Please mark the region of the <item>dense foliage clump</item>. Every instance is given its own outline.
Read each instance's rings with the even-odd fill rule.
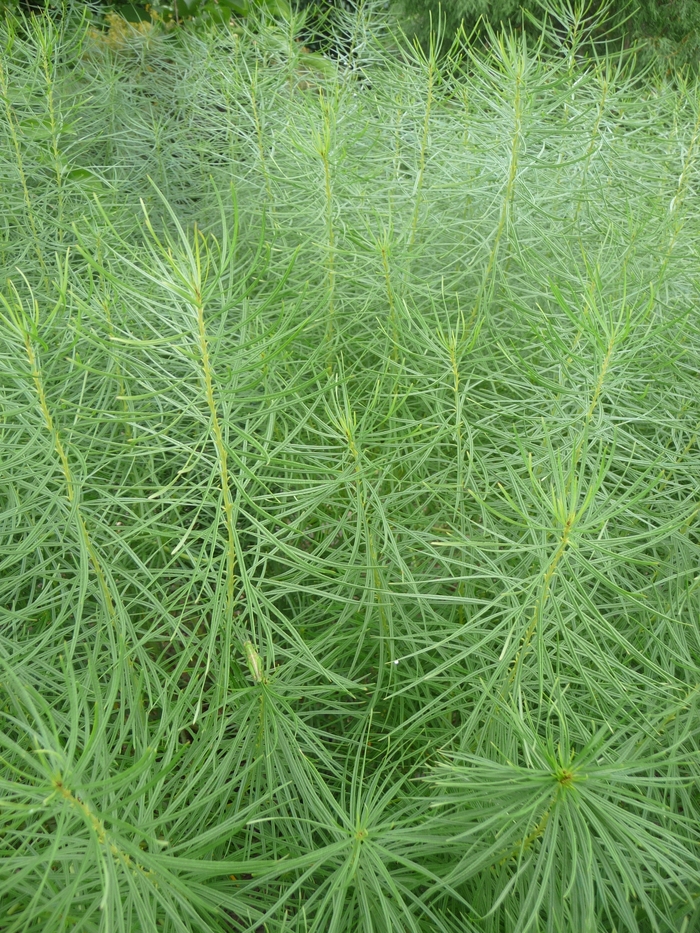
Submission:
[[[690,933],[700,925],[700,631],[699,268],[700,86],[685,74],[639,76],[625,56],[591,59],[579,54],[587,23],[569,9],[570,30],[533,45],[526,34],[490,33],[489,50],[437,57],[391,39],[395,28],[381,4],[342,14],[348,55],[321,63],[298,42],[300,20],[253,13],[240,25],[173,30],[113,22],[106,31],[74,15],[3,20],[0,35],[0,770],[0,929],[5,933],[220,933],[466,933]]]

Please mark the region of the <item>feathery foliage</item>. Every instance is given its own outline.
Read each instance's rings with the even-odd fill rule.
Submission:
[[[2,211],[0,215],[0,746],[0,928],[6,933],[234,933],[465,933],[691,933],[700,921],[698,754],[700,665],[698,299],[700,86],[685,78],[638,77],[625,57],[579,61],[568,36],[550,52],[521,35],[492,34],[489,53],[391,48],[388,18],[371,3],[343,17],[348,58],[311,69],[297,41],[297,16],[277,25],[262,12],[234,31],[124,31],[111,43],[76,16],[5,20],[0,41]]]

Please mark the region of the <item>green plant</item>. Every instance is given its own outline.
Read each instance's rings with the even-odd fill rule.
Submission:
[[[179,30],[125,28],[110,45],[77,7],[62,17],[5,18],[0,29],[0,398],[0,927],[4,933],[241,933],[535,933],[692,933],[700,915],[699,800],[698,370],[700,85],[687,74],[635,73],[631,56],[584,57],[576,35],[490,33],[489,50],[390,47],[394,24],[379,3],[338,14],[354,54],[310,68],[298,38],[301,13],[276,21],[260,10],[238,24]]]

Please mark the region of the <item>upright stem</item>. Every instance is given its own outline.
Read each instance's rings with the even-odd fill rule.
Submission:
[[[256,61],[255,76],[251,79],[250,96],[253,118],[255,125],[261,169],[263,176],[268,203],[273,224],[273,229],[279,229],[279,224],[275,217],[274,195],[272,190],[270,174],[268,169],[263,136],[263,129],[257,101],[257,63]]]
[[[223,694],[228,688],[228,677],[230,665],[231,647],[230,642],[236,593],[235,592],[237,556],[237,539],[235,527],[235,513],[228,462],[228,452],[215,392],[214,376],[209,349],[209,344],[206,326],[200,251],[201,234],[195,226],[194,273],[191,285],[197,328],[197,342],[213,441],[217,456],[223,506],[223,518],[226,531],[226,591],[224,613],[224,641],[221,652],[222,669],[219,676],[219,689]],[[205,677],[209,670],[211,660],[208,656]]]
[[[97,579],[105,610],[110,621],[115,629],[117,628],[117,615],[114,598],[105,572],[91,537],[81,507],[79,492],[79,484],[75,477],[59,431],[56,425],[49,406],[38,356],[28,329],[24,326],[22,335],[25,350],[45,427],[52,439],[54,450],[57,456],[65,484],[67,502],[76,516],[79,537],[85,549]]]
[[[41,65],[44,76],[46,90],[45,95],[48,111],[51,133],[51,151],[55,178],[57,198],[57,207],[56,218],[57,236],[59,243],[63,241],[63,232],[62,225],[64,214],[63,180],[62,163],[60,149],[61,124],[56,112],[55,94],[53,77],[51,73],[51,66],[48,51],[42,44],[41,57]]]
[[[33,204],[29,191],[21,146],[18,132],[20,123],[11,105],[7,76],[1,60],[0,63],[0,93],[2,97],[7,121],[7,125],[15,154],[16,164],[27,214],[27,218],[32,235],[34,248],[43,273],[47,276],[48,272],[39,238]]]
[[[414,188],[414,206],[411,224],[411,233],[409,246],[414,245],[421,202],[421,194],[424,177],[429,139],[430,119],[433,100],[433,91],[436,67],[434,57],[431,51],[429,62],[427,96],[419,159],[419,168]]]
[[[223,434],[214,391],[213,373],[209,352],[201,288],[201,281],[196,281],[193,291],[197,321],[198,346],[205,386],[206,400],[210,415],[213,439],[218,461],[224,513],[224,520],[227,536],[226,563],[227,567],[226,580],[226,618],[232,618],[235,590],[236,556],[236,538],[234,524],[234,505],[231,493],[227,449]],[[199,242],[197,238],[196,242],[197,262],[199,266]]]
[[[478,315],[485,294],[489,292],[493,284],[502,236],[511,217],[515,188],[515,183],[518,169],[524,107],[522,91],[524,64],[522,56],[518,59],[516,67],[514,100],[513,105],[513,132],[510,149],[509,169],[506,184],[506,189],[488,261],[481,280],[469,322],[468,327],[472,326]]]
[[[326,213],[327,244],[328,252],[328,264],[327,269],[329,305],[326,335],[326,347],[331,351],[335,333],[335,281],[336,277],[335,264],[335,233],[333,213],[333,191],[331,165],[331,154],[333,146],[335,126],[334,113],[321,88],[319,89],[322,113],[322,134],[316,138],[316,150],[322,162],[323,172]],[[329,355],[329,368],[332,369],[332,359]]]

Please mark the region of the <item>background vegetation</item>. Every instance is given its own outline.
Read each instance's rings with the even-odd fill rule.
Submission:
[[[696,69],[700,63],[700,4],[695,0],[589,0],[584,4],[589,15],[598,21],[590,36],[599,44],[606,41],[613,47],[639,45],[642,66],[652,60],[666,70],[687,66]],[[154,0],[150,3],[93,0],[87,6],[100,18],[115,12],[132,22],[149,22],[153,15],[168,23],[226,23],[248,15],[252,10],[267,10],[273,15],[288,14],[291,8],[307,12],[301,38],[314,51],[322,49],[333,54],[343,54],[342,13],[357,9],[358,0]],[[473,42],[488,42],[487,24],[498,31],[502,23],[516,29],[524,28],[533,37],[539,33],[539,23],[546,11],[557,21],[558,3],[547,0],[379,0],[374,0],[374,6],[390,10],[410,39],[419,41],[425,51],[429,48],[431,30],[440,31],[439,50],[444,51],[461,32]],[[0,0],[0,9],[60,9],[64,0]],[[559,30],[566,31],[567,23],[559,23]]]
[[[590,14],[598,18],[598,23],[591,36],[600,43],[606,39],[614,47],[642,44],[642,62],[655,60],[666,69],[688,65],[696,69],[700,61],[700,4],[693,0],[592,0],[586,5]],[[516,29],[523,27],[533,35],[539,30],[531,21],[532,15],[539,21],[544,10],[556,11],[547,0],[433,0],[393,0],[394,8],[400,15],[406,32],[420,41],[424,48],[428,47],[431,23],[434,30],[441,16],[445,20],[443,43],[449,45],[458,32],[461,22],[467,35],[479,35],[481,25],[487,23],[497,29],[502,22]]]
[[[0,26],[0,923],[3,933],[59,933],[390,933],[692,933],[700,923],[699,515],[700,84],[687,74],[637,73],[624,55],[588,60],[578,52],[595,24],[570,7],[540,46],[523,33],[490,34],[487,50],[455,49],[446,57],[392,44],[390,13],[380,4],[338,14],[348,54],[332,60],[303,50],[300,17],[253,10],[236,25],[94,22],[80,5],[60,16],[6,17]]]

